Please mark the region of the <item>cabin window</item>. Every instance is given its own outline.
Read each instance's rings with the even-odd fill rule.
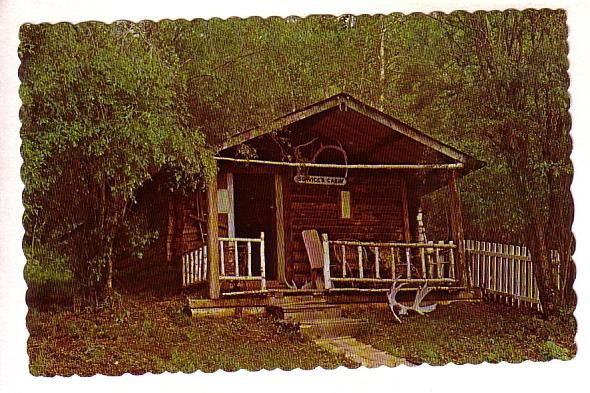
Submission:
[[[341,191],[340,195],[341,207],[341,218],[344,219],[348,219],[351,217],[350,196],[350,191]]]
[[[227,189],[219,189],[217,192],[217,197],[218,213],[222,213],[221,214],[230,212],[229,211],[229,194]]]

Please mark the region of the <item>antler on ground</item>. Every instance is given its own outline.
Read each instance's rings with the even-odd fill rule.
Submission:
[[[409,310],[412,310],[421,315],[434,311],[437,307],[437,303],[426,306],[420,306],[420,304],[426,295],[432,291],[432,288],[428,288],[426,282],[423,287],[422,287],[417,290],[415,299],[413,305],[409,307],[397,302],[396,297],[398,291],[406,284],[402,283],[399,284],[393,283],[387,295],[389,306],[396,320],[401,323],[400,315],[407,315]]]

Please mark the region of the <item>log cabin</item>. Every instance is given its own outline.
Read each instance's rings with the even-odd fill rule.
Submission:
[[[174,196],[169,200],[166,245],[167,260],[180,266],[183,287],[201,286],[209,300],[231,296],[312,290],[332,293],[382,291],[396,281],[416,286],[424,283],[443,288],[467,288],[469,284],[465,255],[458,178],[482,167],[484,163],[346,94],[341,93],[252,129],[234,134],[217,147],[217,178],[202,191],[190,197]],[[452,238],[428,243],[419,229],[420,197],[443,187],[449,188]],[[314,250],[321,267],[313,280],[312,265]],[[305,232],[317,235],[304,241]]]

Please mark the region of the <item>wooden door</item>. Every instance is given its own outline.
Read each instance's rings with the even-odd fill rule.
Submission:
[[[261,232],[265,232],[265,239],[266,279],[271,280],[277,280],[276,238],[275,191],[275,184],[274,175],[258,174],[234,174],[234,208],[236,237],[259,238]],[[260,256],[258,248],[253,248],[253,274],[260,275]]]

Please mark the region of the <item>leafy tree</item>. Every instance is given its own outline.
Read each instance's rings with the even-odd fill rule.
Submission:
[[[418,53],[411,61],[404,64],[407,73],[400,78],[400,86],[412,97],[409,106],[416,115],[424,119],[438,118],[442,127],[431,127],[443,131],[442,139],[454,140],[454,145],[477,154],[488,162],[488,168],[477,175],[479,180],[464,180],[466,200],[474,209],[468,209],[467,222],[480,222],[501,233],[484,230],[494,240],[506,229],[510,238],[525,242],[531,249],[544,312],[554,314],[557,304],[570,305],[575,301],[572,289],[574,268],[570,258],[573,248],[571,229],[573,206],[569,189],[573,172],[569,156],[571,150],[567,70],[567,30],[564,11],[528,10],[523,12],[511,10],[503,12],[458,13],[416,17],[412,23],[418,23],[422,28],[413,27],[411,31],[421,31],[425,36],[417,41],[425,46],[421,57]],[[559,249],[561,256],[560,285],[550,257],[550,249]],[[500,211],[500,220],[494,213]]]
[[[198,181],[213,174],[212,156],[201,131],[186,122],[186,76],[181,71],[178,56],[166,46],[151,41],[155,24],[117,22],[111,25],[96,23],[45,25],[24,25],[21,30],[21,55],[22,142],[25,215],[24,222],[28,236],[24,243],[33,245],[36,237],[52,244],[67,256],[72,270],[82,286],[88,288],[112,288],[112,266],[114,257],[123,252],[138,252],[155,234],[144,231],[133,217],[133,206],[137,189],[165,168],[171,174],[173,183],[195,186]]]
[[[573,207],[569,190],[571,175],[568,103],[567,54],[565,13],[561,11],[533,10],[484,13],[432,14],[290,18],[172,21],[131,23],[23,26],[21,33],[22,129],[24,166],[26,249],[34,254],[49,244],[66,256],[84,285],[107,284],[109,262],[126,252],[137,252],[157,236],[132,209],[137,190],[163,169],[177,185],[194,186],[200,178],[212,175],[209,144],[215,144],[231,133],[244,130],[344,90],[419,129],[487,162],[487,167],[461,181],[465,227],[468,236],[489,240],[528,244],[532,251],[544,308],[550,314],[557,304],[572,304],[574,270],[569,258],[573,248],[571,229]],[[446,212],[446,190],[425,198],[425,207]],[[560,292],[547,250],[558,248],[561,254]],[[446,215],[430,214],[430,223],[439,236],[445,236]]]

